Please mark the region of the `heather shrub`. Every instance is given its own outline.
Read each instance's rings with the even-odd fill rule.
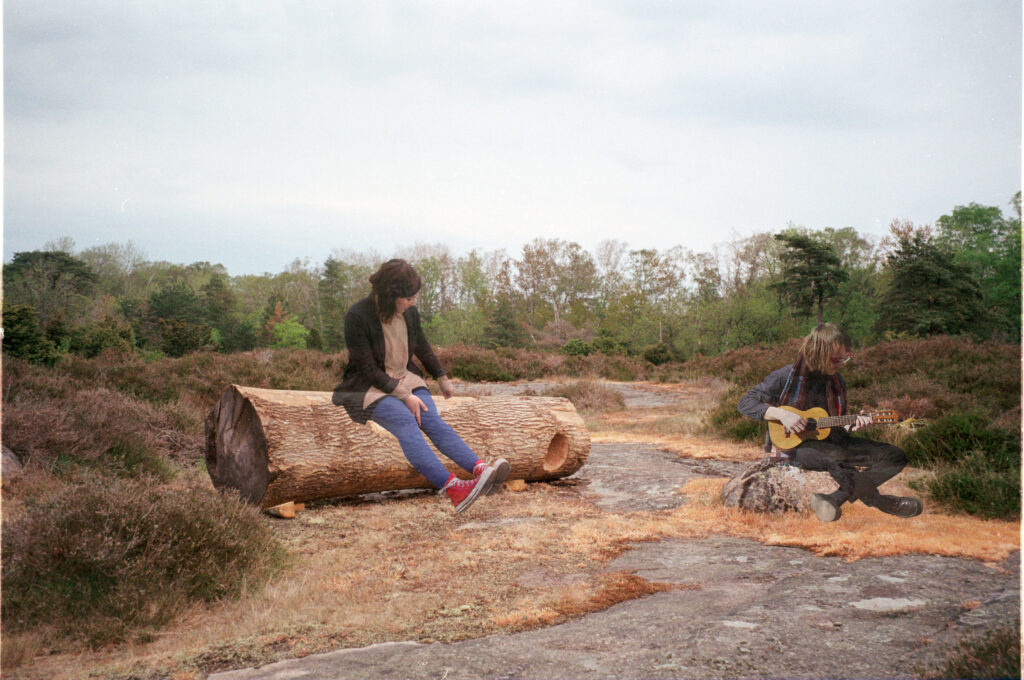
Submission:
[[[24,460],[41,469],[48,469],[66,476],[79,467],[108,468],[116,474],[146,471],[165,478],[168,473],[156,460],[185,462],[198,460],[202,445],[204,408],[188,408],[179,400],[166,404],[150,404],[118,391],[104,387],[93,388],[80,379],[63,379],[54,373],[19,362],[10,361],[5,365],[3,423],[3,442]]]
[[[598,353],[585,356],[568,356],[560,368],[559,374],[578,377],[590,376],[609,380],[624,381],[642,380],[646,379],[652,366],[648,363],[642,360],[621,355],[607,355]]]
[[[982,452],[997,469],[1007,470],[1019,467],[1020,438],[1018,433],[990,426],[989,419],[976,411],[943,416],[916,432],[914,436],[904,447],[911,464],[921,467],[932,467],[938,464],[957,464],[972,452]]]
[[[1019,623],[1015,625],[1006,625],[978,636],[973,637],[959,644],[941,666],[925,674],[924,678],[957,678],[988,679],[1021,678],[1021,643]]]
[[[923,486],[932,499],[953,510],[990,518],[1015,519],[1020,517],[1021,487],[1019,470],[1005,470],[982,451],[973,451],[955,465],[940,468]],[[922,488],[922,484],[918,483],[915,488]]]
[[[42,631],[45,635],[74,639],[92,646],[146,638],[191,603],[238,595],[244,588],[260,585],[280,567],[284,554],[262,521],[258,511],[236,499],[200,487],[183,490],[130,479],[109,480],[97,475],[45,499],[27,499],[25,512],[16,521],[4,521],[2,536],[4,632]]]
[[[620,392],[597,381],[589,380],[581,380],[549,387],[542,392],[543,396],[563,397],[571,401],[579,411],[602,412],[621,409],[625,407],[625,399]]]
[[[781,345],[766,347],[755,346],[738,348],[712,357],[697,356],[684,363],[686,369],[695,373],[715,376],[749,387],[758,383],[772,371],[793,361],[797,355],[800,344],[800,340],[791,340]]]
[[[504,347],[495,350],[503,365],[512,375],[514,380],[533,380],[558,373],[565,358],[556,352],[543,352]]]
[[[737,404],[740,398],[746,393],[746,389],[737,386],[733,386],[723,394],[719,401],[718,405],[709,412],[706,417],[706,427],[709,431],[736,441],[763,443],[767,427],[763,421],[757,421],[746,417],[740,414],[737,408]]]
[[[448,359],[449,371],[453,376],[465,380],[485,382],[507,382],[515,379],[513,372],[508,368],[496,352],[480,348],[461,347],[460,351],[452,353]]]
[[[906,443],[905,448],[911,464],[935,469],[935,476],[918,485],[926,489],[933,499],[952,509],[986,517],[1014,518],[1020,515],[1020,437],[1018,431],[1008,431],[991,425],[986,417],[976,412],[948,415],[921,429]]]

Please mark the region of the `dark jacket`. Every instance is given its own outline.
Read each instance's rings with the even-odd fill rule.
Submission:
[[[363,409],[363,400],[368,390],[372,385],[389,395],[399,383],[385,372],[386,349],[382,326],[377,314],[375,299],[371,296],[356,302],[345,315],[344,332],[349,358],[342,382],[334,390],[332,400],[335,405],[344,406],[353,421],[363,423],[368,421],[376,402]],[[413,360],[414,355],[435,379],[446,374],[424,335],[417,308],[411,307],[403,313],[408,333],[409,358],[406,369],[423,378],[423,374]]]
[[[791,364],[774,371],[761,382],[746,393],[738,402],[738,410],[742,415],[762,421],[768,406],[781,406],[781,396],[793,365]],[[823,408],[832,415],[843,415],[834,413],[827,403],[826,390],[826,379],[819,374],[812,374],[808,378],[806,387],[807,391],[803,411],[817,406]],[[795,391],[791,390],[789,401],[794,406],[797,398]],[[842,389],[845,394],[845,383],[841,375],[836,374]]]
[[[771,373],[760,383],[747,392],[738,403],[738,411],[743,415],[760,421],[764,419],[764,415],[769,406],[780,406],[782,394],[795,364],[789,364]],[[830,415],[844,415],[841,413],[831,413],[834,409],[829,407],[827,393],[826,378],[820,374],[811,373],[807,378],[804,388],[806,392],[802,411],[817,407],[825,409]],[[839,443],[849,436],[846,430],[840,427],[831,429],[827,439]],[[796,406],[798,396],[795,390],[791,389],[787,401],[789,406]],[[845,395],[845,381],[837,372],[836,376],[841,390]],[[766,432],[765,451],[772,451],[772,445]]]

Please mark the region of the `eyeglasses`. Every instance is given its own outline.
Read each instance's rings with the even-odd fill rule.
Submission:
[[[853,357],[852,353],[845,356],[837,358],[834,357],[830,358],[831,363],[837,365],[844,365],[850,361]]]

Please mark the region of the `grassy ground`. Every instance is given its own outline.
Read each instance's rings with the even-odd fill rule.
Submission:
[[[98,647],[38,630],[11,630],[5,617],[2,642],[4,678],[167,678],[193,680],[217,670],[263,664],[316,652],[393,640],[455,640],[548,625],[670,586],[649,583],[629,574],[604,572],[607,561],[638,541],[728,534],[850,559],[915,551],[997,561],[1020,546],[1019,522],[982,520],[930,508],[911,524],[856,506],[844,511],[842,526],[824,525],[808,515],[761,516],[724,507],[716,500],[724,480],[702,479],[679,490],[692,500],[672,511],[624,513],[603,512],[569,483],[535,484],[484,499],[465,515],[455,516],[436,495],[412,493],[372,502],[358,499],[313,503],[293,521],[260,516],[258,520],[284,548],[287,556],[276,578],[233,596],[211,601],[190,601],[161,629]],[[21,450],[37,451],[20,478],[4,481],[4,524],[30,511],[30,500],[62,493],[69,484],[100,472],[144,480],[176,490],[185,506],[210,484],[199,461],[202,416],[217,395],[210,383],[246,382],[263,386],[328,389],[332,366],[308,354],[287,365],[228,357],[226,364],[197,357],[173,368],[140,366],[134,374],[112,361],[74,364],[58,377],[18,367],[4,379],[5,444],[12,427]],[[594,442],[643,442],[689,457],[753,460],[761,455],[755,446],[706,435],[705,416],[719,401],[727,384],[703,379],[671,383],[643,383],[641,389],[679,397],[676,405],[627,410],[605,395],[599,381],[586,388],[595,406],[582,410]],[[172,479],[164,480],[146,452],[174,465]],[[921,472],[908,471],[891,483],[896,491]],[[52,417],[55,427],[38,427],[40,417]],[[115,386],[128,385],[133,397]]]
[[[80,678],[83,664],[101,677],[199,678],[215,670],[260,664],[326,650],[392,640],[449,641],[552,624],[665,588],[628,574],[604,573],[604,564],[635,541],[728,534],[850,559],[915,551],[999,561],[1020,543],[1017,524],[928,513],[911,524],[854,505],[844,515],[842,526],[824,525],[809,516],[762,516],[723,507],[717,499],[724,480],[696,480],[678,491],[692,496],[691,502],[669,512],[605,513],[584,498],[569,484],[529,484],[521,491],[486,498],[465,515],[456,516],[432,494],[412,494],[376,502],[354,499],[315,503],[293,521],[263,519],[292,556],[283,574],[261,590],[214,603],[193,605],[149,641],[95,651],[48,649],[33,634],[4,636],[7,657],[24,661],[11,677]],[[689,396],[695,412],[681,415],[668,407],[641,414],[625,409],[585,413],[596,440],[642,441],[661,446],[699,446],[702,456],[743,460],[752,457],[751,448],[699,435],[699,410],[715,400],[714,390],[687,383],[674,386]],[[951,531],[962,538],[953,544],[947,539]]]

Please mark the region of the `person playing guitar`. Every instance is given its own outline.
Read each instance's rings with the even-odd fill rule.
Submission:
[[[847,416],[845,381],[838,372],[852,357],[852,341],[844,331],[832,322],[817,325],[805,338],[796,361],[773,372],[740,399],[738,409],[742,415],[758,420],[775,421],[783,426],[785,433],[799,436],[794,448],[784,451],[791,465],[807,470],[829,472],[840,488],[829,494],[813,494],[810,503],[818,519],[828,522],[840,519],[842,504],[856,500],[889,514],[907,518],[919,515],[924,507],[918,498],[880,494],[878,487],[901,471],[907,462],[904,451],[897,446],[849,434],[873,423],[869,416],[859,415],[842,421],[851,423],[846,427],[832,427],[824,438],[800,436],[808,431],[809,424],[804,412],[811,409],[824,409],[829,416]],[[771,440],[766,437],[766,451],[771,451]]]

